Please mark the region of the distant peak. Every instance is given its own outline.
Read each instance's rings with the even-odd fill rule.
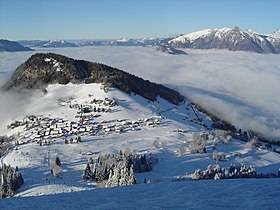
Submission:
[[[119,42],[127,42],[132,41],[132,39],[125,37],[120,39],[116,40]]]

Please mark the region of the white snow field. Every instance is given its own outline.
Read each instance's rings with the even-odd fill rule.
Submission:
[[[188,101],[180,106],[176,106],[159,97],[157,102],[150,102],[135,94],[130,95],[110,87],[108,92],[104,92],[99,84],[66,85],[49,85],[46,96],[39,92],[20,94],[1,93],[1,133],[6,134],[17,134],[20,145],[10,150],[0,161],[14,167],[18,166],[25,183],[18,191],[15,197],[0,200],[0,209],[204,209],[278,209],[280,205],[280,178],[266,179],[249,179],[193,181],[189,179],[196,168],[206,169],[209,164],[227,167],[231,164],[242,164],[254,166],[258,173],[278,173],[280,166],[280,154],[264,148],[247,147],[246,143],[232,138],[227,144],[215,139],[207,140],[206,154],[191,154],[187,147],[195,134],[213,132],[206,128],[211,123],[208,117],[198,112],[206,127],[190,121],[196,116],[188,105]],[[276,96],[279,89],[279,72],[280,62],[277,55],[260,55],[252,53],[246,53],[222,51],[187,51],[188,56],[174,56],[158,53],[153,48],[131,47],[85,47],[72,49],[51,49],[51,51],[76,58],[100,62],[128,71],[147,79],[175,87],[202,105],[206,103],[216,111],[221,111],[225,118],[238,119],[249,126],[248,120],[264,130],[268,129],[272,132],[271,136],[278,137],[280,112],[276,107],[279,97],[267,97],[272,94]],[[142,154],[155,154],[159,161],[151,172],[136,173],[137,184],[133,186],[117,187],[102,189],[94,182],[83,182],[82,173],[90,157],[97,159],[100,153],[117,153],[121,150]],[[66,144],[59,136],[59,124],[79,120],[77,109],[68,106],[77,104],[90,105],[93,99],[116,101],[118,105],[110,107],[110,111],[97,113],[101,115],[93,117],[90,125],[99,127],[98,131],[86,131],[80,132],[82,143]],[[34,52],[29,53],[0,54],[0,64],[3,78]],[[51,141],[39,146],[37,132],[43,130],[44,120],[63,120],[57,122],[56,133],[45,134],[53,137]],[[28,115],[35,115],[43,127],[27,129],[24,125],[8,131],[6,126],[16,120],[23,120]],[[54,178],[50,171],[50,166],[58,154],[62,164],[62,175]],[[216,142],[216,150],[226,155],[226,161],[215,161],[212,156]],[[107,105],[96,105],[97,107],[107,109]],[[146,178],[149,183],[142,183]],[[260,121],[255,120],[259,117]]]

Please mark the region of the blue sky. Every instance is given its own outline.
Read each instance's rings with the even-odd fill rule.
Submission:
[[[101,39],[128,37],[134,38],[149,37],[166,37],[177,34],[185,33],[207,28],[233,27],[238,26],[243,29],[249,28],[262,33],[271,33],[280,27],[280,1],[276,0],[0,0],[0,38],[15,40],[26,39]]]

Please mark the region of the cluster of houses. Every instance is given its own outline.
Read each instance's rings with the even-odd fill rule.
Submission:
[[[99,123],[99,127],[100,129],[98,134],[101,135],[112,133],[118,133],[120,134],[126,132],[133,131],[137,131],[141,130],[141,127],[154,127],[159,126],[163,118],[164,117],[159,116],[155,116],[153,117],[144,119],[140,119],[131,121],[125,119],[121,119],[106,121],[102,121]]]
[[[117,102],[115,100],[107,98],[103,99],[93,99],[89,101],[87,101],[82,104],[76,103],[75,100],[72,104],[73,98],[70,98],[66,100],[62,99],[59,99],[57,102],[58,105],[63,106],[67,106],[71,109],[76,109],[78,115],[84,113],[99,112],[97,113],[111,112],[112,107],[113,107],[117,105]]]
[[[26,116],[23,120],[17,121],[9,125],[8,128],[13,129],[17,127],[23,127],[23,132],[19,133],[19,137],[16,145],[24,144],[30,142],[35,142],[42,146],[51,144],[57,139],[61,139],[65,141],[65,143],[77,143],[81,141],[81,136],[87,136],[104,135],[112,133],[116,133],[120,134],[125,132],[141,130],[141,127],[155,127],[159,125],[164,117],[158,116],[149,118],[130,121],[126,119],[123,119],[96,121],[96,118],[100,116],[100,114],[85,113],[80,110],[81,114],[78,117],[76,121],[70,121],[60,118],[55,118],[47,117],[40,115],[37,116],[33,115]],[[106,100],[99,103],[109,103],[108,104],[110,107],[113,103],[105,99]],[[98,100],[97,103],[98,103],[102,100]],[[81,107],[85,107],[82,104]]]

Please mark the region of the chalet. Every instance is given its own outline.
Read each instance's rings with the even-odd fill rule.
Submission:
[[[85,128],[86,130],[84,131],[89,132],[92,130],[92,126],[87,125]]]
[[[59,130],[51,130],[50,133],[50,135],[55,136],[53,135],[58,135],[59,134]]]
[[[63,128],[65,126],[63,122],[58,122],[56,125],[57,128]]]
[[[111,130],[111,128],[105,128],[106,133],[107,132],[110,132]]]
[[[129,124],[125,121],[122,121],[121,123],[122,125],[126,125]]]
[[[80,127],[79,130],[79,132],[85,132],[86,130],[86,128],[84,127]]]

